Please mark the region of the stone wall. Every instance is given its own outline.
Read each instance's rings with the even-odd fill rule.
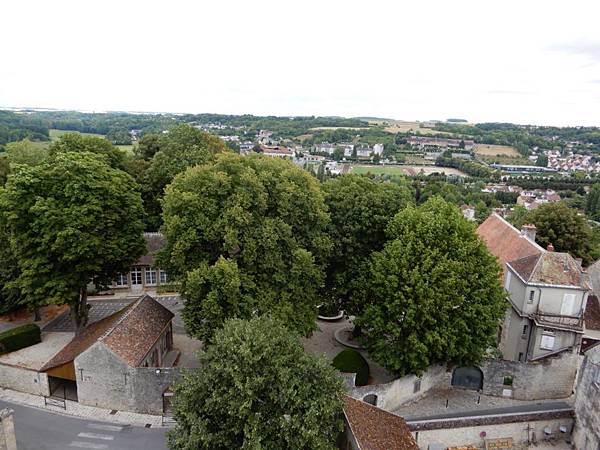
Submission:
[[[445,366],[436,365],[431,367],[419,377],[412,375],[405,376],[384,384],[363,386],[353,388],[350,394],[353,397],[362,400],[365,396],[373,394],[377,396],[377,401],[376,406],[389,411],[396,409],[404,404],[414,401],[426,394],[430,389],[441,386],[449,386],[452,373],[448,373]]]
[[[36,371],[0,364],[0,387],[36,395],[46,396],[50,395],[47,373],[40,373]]]
[[[415,438],[420,449],[427,449],[430,444],[441,443],[445,446],[464,446],[471,445],[477,448],[485,448],[483,433],[485,433],[485,439],[512,438],[515,444],[523,444],[534,437],[537,442],[547,440],[568,439],[568,433],[572,430],[573,418],[560,418],[523,422],[518,422],[458,427],[413,431],[412,433]],[[544,431],[548,427],[553,433],[548,437]],[[559,432],[561,426],[567,429],[566,433]]]
[[[587,352],[580,374],[575,404],[576,420],[576,424],[574,434],[574,441],[577,449],[595,449],[600,448],[600,346],[597,346]]]
[[[163,414],[163,393],[180,375],[180,368],[140,368],[130,367],[113,354],[103,343],[98,342],[76,358],[75,363],[79,403],[86,405],[112,409],[151,414]]]
[[[17,445],[15,432],[14,428],[13,411],[8,409],[0,410],[0,450],[17,450]]]
[[[491,359],[486,359],[481,367],[484,376],[483,393],[487,395],[505,396],[521,400],[536,400],[569,397],[573,392],[578,364],[578,355],[571,352],[564,352],[554,357],[549,357],[536,362],[522,363],[514,361]],[[512,386],[504,384],[506,377],[512,377]]]

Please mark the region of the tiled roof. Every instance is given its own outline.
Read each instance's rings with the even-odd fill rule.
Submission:
[[[158,252],[165,246],[166,240],[162,233],[156,232],[144,232],[144,238],[146,241],[147,253],[141,256],[135,265],[146,265],[150,266],[154,265],[155,257]]]
[[[526,237],[518,230],[505,220],[496,214],[492,214],[478,227],[477,232],[484,241],[491,253],[499,259],[505,272],[505,264],[528,256],[537,255],[546,251],[537,244]]]
[[[344,397],[344,413],[352,433],[358,444],[360,450],[418,450],[419,448],[403,418],[364,402],[347,396]]]
[[[173,313],[149,296],[145,295],[135,302],[114,328],[109,331],[102,339],[107,346],[131,366],[135,367],[140,364],[174,316]]]
[[[584,318],[585,328],[587,329],[600,331],[600,303],[597,297],[593,295],[588,295],[587,303],[584,314]]]
[[[44,371],[70,362],[98,341],[103,341],[112,351],[129,365],[135,367],[139,365],[156,342],[174,315],[150,296],[144,295],[134,302],[117,312],[85,328],[81,333],[77,335],[40,370]]]
[[[526,282],[545,284],[575,286],[587,289],[589,288],[585,275],[577,261],[568,253],[545,251],[543,253],[526,257],[520,259],[509,263],[510,267],[516,271]]]

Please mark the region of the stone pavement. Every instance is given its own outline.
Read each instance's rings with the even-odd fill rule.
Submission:
[[[405,418],[437,416],[443,414],[447,414],[481,410],[481,411],[498,408],[511,407],[517,407],[529,405],[557,402],[558,400],[553,399],[534,401],[515,400],[510,398],[481,395],[476,391],[470,390],[451,388],[431,389],[426,395],[411,403],[401,406],[392,412]],[[572,406],[573,398],[559,400],[563,401]]]
[[[113,414],[111,410],[83,405],[69,400],[66,401],[66,410],[59,406],[45,405],[45,401],[44,397],[19,392],[7,389],[0,388],[0,399],[7,402],[34,407],[64,415],[77,417],[92,420],[138,426],[142,426],[162,427],[162,416],[135,413],[123,411],[118,411]]]

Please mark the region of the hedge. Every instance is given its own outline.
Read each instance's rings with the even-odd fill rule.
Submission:
[[[369,365],[363,356],[357,351],[353,349],[345,349],[336,356],[333,360],[333,366],[342,372],[352,373],[356,373],[355,382],[356,386],[362,386],[368,384],[369,374]]]
[[[11,352],[34,345],[41,342],[41,331],[38,325],[31,323],[8,330],[0,334],[0,354]]]

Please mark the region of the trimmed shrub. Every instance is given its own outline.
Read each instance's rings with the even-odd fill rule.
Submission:
[[[7,353],[31,346],[41,342],[41,331],[38,325],[31,323],[8,330],[0,334],[0,354]]]
[[[368,363],[362,355],[357,351],[353,349],[345,349],[338,354],[334,359],[332,365],[341,372],[352,373],[356,373],[355,382],[356,386],[362,386],[367,384],[368,382],[370,372]]]

